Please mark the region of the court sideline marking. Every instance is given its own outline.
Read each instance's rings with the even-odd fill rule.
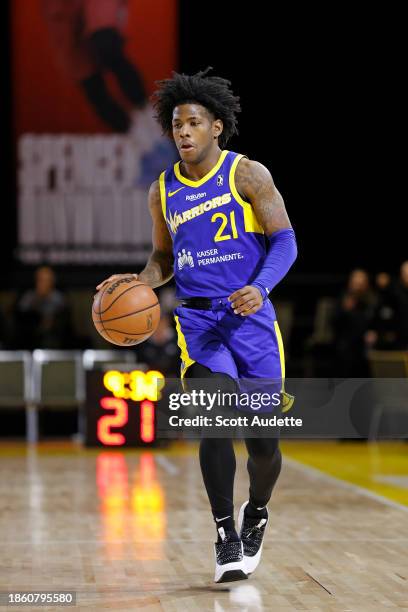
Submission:
[[[319,469],[305,464],[297,460],[290,458],[286,455],[284,455],[284,461],[296,469],[298,469],[310,474],[324,479],[330,481],[334,481],[344,488],[348,489],[384,504],[408,513],[408,507],[362,487],[339,478],[338,478]]]

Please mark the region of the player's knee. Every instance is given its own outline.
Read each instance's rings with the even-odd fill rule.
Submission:
[[[246,443],[249,456],[255,460],[268,462],[272,461],[278,463],[282,461],[278,438],[251,438],[246,440]]]
[[[279,448],[275,448],[275,450],[264,454],[255,454],[249,456],[249,464],[252,464],[252,467],[266,475],[270,475],[277,479],[281,471],[282,465],[282,456]]]
[[[221,372],[214,372],[205,366],[195,362],[193,365],[189,367],[183,382],[183,387],[186,392],[190,392],[194,390],[198,391],[203,390],[209,393],[214,393],[219,392],[227,394],[228,393],[237,393],[238,390],[236,381],[230,376]]]
[[[226,438],[202,438],[200,442],[200,449],[201,453],[206,452],[216,453],[220,451],[229,450],[230,447],[232,447],[232,439]]]

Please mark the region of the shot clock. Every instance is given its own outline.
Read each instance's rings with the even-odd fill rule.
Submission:
[[[85,442],[86,446],[119,447],[146,446],[154,443],[156,430],[155,414],[157,402],[165,382],[163,374],[158,371],[152,370],[145,372],[140,370],[124,371],[111,369],[104,372],[95,370],[87,372],[86,387],[86,433]]]

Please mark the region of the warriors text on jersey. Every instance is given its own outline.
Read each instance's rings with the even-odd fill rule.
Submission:
[[[186,298],[195,296],[213,298],[227,296],[254,280],[261,268],[267,251],[267,241],[262,228],[256,218],[252,205],[242,199],[236,188],[234,179],[236,168],[243,155],[223,150],[217,163],[202,179],[193,181],[182,176],[180,172],[180,161],[160,175],[160,189],[162,209],[173,242],[174,260],[174,271],[177,298]]]

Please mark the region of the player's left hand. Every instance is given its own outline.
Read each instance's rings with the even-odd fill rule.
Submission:
[[[254,286],[248,285],[236,291],[228,297],[235,314],[238,314],[242,316],[247,316],[256,313],[262,306],[263,302],[263,298],[258,288]]]

